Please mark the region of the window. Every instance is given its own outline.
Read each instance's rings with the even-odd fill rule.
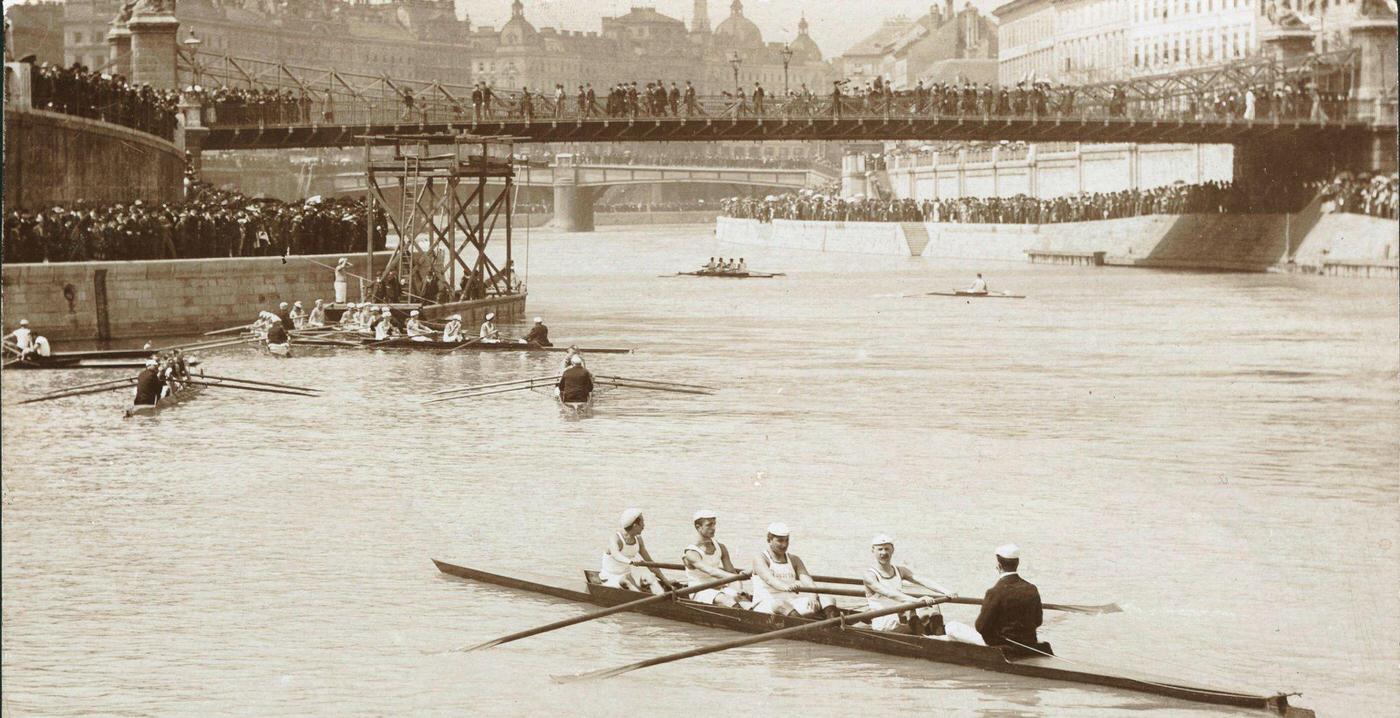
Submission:
[[[79,45],[83,44],[84,37],[82,32],[73,32],[73,42],[75,45]]]

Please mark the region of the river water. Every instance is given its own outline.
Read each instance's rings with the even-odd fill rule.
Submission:
[[[733,634],[620,615],[470,655],[443,651],[579,613],[580,606],[442,576],[429,558],[572,579],[594,566],[622,508],[643,507],[652,554],[676,561],[698,507],[718,510],[720,537],[742,563],[754,557],[772,520],[793,527],[792,549],[817,573],[854,574],[868,562],[870,535],[893,534],[897,559],[961,593],[980,595],[995,578],[992,549],[1011,540],[1023,547],[1023,572],[1051,603],[1119,602],[1126,612],[1101,616],[1048,614],[1042,634],[1064,657],[1252,690],[1303,691],[1297,702],[1332,717],[1393,712],[1400,647],[1398,307],[1394,282],[1293,276],[1102,270],[716,247],[709,227],[620,229],[575,236],[534,233],[529,246],[530,314],[544,314],[557,343],[637,347],[635,355],[592,357],[594,372],[720,386],[709,398],[616,389],[602,396],[594,419],[564,422],[547,396],[525,392],[443,404],[420,403],[433,388],[553,373],[558,356],[311,351],[285,362],[236,347],[211,353],[207,372],[323,388],[319,399],[217,390],[149,419],[122,420],[123,394],[103,394],[19,407],[13,401],[102,373],[9,372],[4,375],[3,688],[6,715],[677,715],[713,707],[770,715],[839,715],[868,708],[899,715],[1234,715],[1237,711],[797,643],[775,642],[651,668],[605,682],[556,685],[549,676],[606,667],[731,638]],[[692,267],[714,254],[745,255],[753,269],[789,272],[784,279],[738,281],[656,276]],[[975,270],[1029,299],[973,301],[900,295],[965,285]],[[949,607],[949,617],[972,621],[974,608]]]

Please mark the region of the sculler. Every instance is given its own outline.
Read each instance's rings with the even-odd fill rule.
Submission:
[[[543,323],[542,317],[536,316],[533,321],[534,325],[524,339],[525,342],[537,345],[543,347],[549,347],[553,346],[548,337],[548,329]]]
[[[741,257],[738,262],[736,266],[737,273],[747,273],[747,267],[746,260]]]
[[[988,289],[987,284],[981,273],[977,273],[976,278],[972,285],[964,291],[970,294],[988,294]]]
[[[809,616],[823,614],[833,617],[836,607],[828,595],[798,594],[794,589],[797,585],[808,586],[815,585],[801,558],[788,552],[790,540],[790,530],[784,523],[772,523],[767,530],[767,548],[753,562],[753,610],[762,613],[785,615],[799,614]]]
[[[412,310],[405,327],[407,335],[415,341],[430,341],[432,332],[430,328],[419,319],[420,314],[419,310]]]
[[[480,325],[479,336],[481,341],[485,343],[494,343],[500,341],[500,333],[493,321],[496,316],[494,312],[488,312],[485,316],[485,321]]]
[[[954,593],[930,581],[922,580],[907,567],[893,564],[894,542],[888,535],[881,534],[872,538],[871,549],[876,562],[864,573],[864,584],[869,610],[879,610],[913,602],[919,599],[902,591],[904,582],[923,587],[943,596],[957,597]],[[920,608],[912,615],[893,614],[876,618],[871,621],[872,628],[881,631],[896,631],[921,635],[944,635],[944,621],[938,606]]]
[[[658,568],[649,570],[635,564],[639,561],[653,562],[641,538],[641,534],[644,529],[644,520],[640,509],[630,508],[622,513],[619,520],[620,530],[611,539],[601,561],[599,576],[603,584],[615,588],[623,588],[658,594],[663,593],[669,584]]]
[[[702,271],[716,271],[720,268],[720,264],[715,257],[711,257],[707,263],[702,267]]]
[[[291,323],[289,326],[292,328],[302,328],[304,324],[306,314],[303,305],[301,301],[295,301],[292,306],[288,314]]]
[[[284,328],[288,328],[295,327],[292,318],[290,305],[286,302],[280,302],[278,311],[275,313],[282,321]]]
[[[159,363],[153,358],[145,361],[145,367],[137,377],[135,398],[132,402],[136,405],[155,405],[161,397],[164,384],[160,376]]]
[[[570,365],[562,373],[556,387],[559,400],[566,403],[578,403],[587,402],[594,387],[592,374],[583,366],[582,357],[574,353],[569,359]]]
[[[462,340],[462,319],[460,314],[454,314],[449,316],[443,329],[442,338],[442,342],[458,342]]]
[[[375,340],[384,340],[399,334],[398,328],[393,323],[391,309],[387,307],[383,307],[377,321],[374,325]]]
[[[1031,649],[1051,653],[1049,643],[1038,642],[1037,629],[1043,623],[1042,604],[1037,587],[1019,576],[1019,549],[1014,543],[998,547],[996,554],[1000,578],[985,594],[983,604],[975,625],[978,636],[985,645],[1019,648],[1028,653],[1034,653]]]
[[[695,585],[729,577],[739,572],[732,564],[727,547],[714,539],[716,530],[717,514],[709,510],[698,510],[693,516],[693,522],[698,538],[684,550],[683,555],[686,576],[690,585]],[[739,606],[739,581],[714,589],[708,589],[689,595],[690,600],[728,607]]]
[[[326,326],[326,318],[323,300],[317,299],[305,322],[305,326],[312,328],[317,328]]]

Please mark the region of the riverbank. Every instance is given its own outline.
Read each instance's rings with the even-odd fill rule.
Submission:
[[[719,208],[711,210],[659,211],[651,212],[610,212],[594,211],[594,227],[601,226],[670,225],[710,224],[719,217]],[[533,213],[531,214],[517,214],[512,220],[514,228],[528,228],[553,227],[553,213]]]
[[[1262,272],[1280,270],[1363,277],[1396,277],[1400,227],[1396,221],[1361,215],[1324,213],[1316,202],[1294,215],[1156,215],[1097,221],[1034,225],[897,222],[835,222],[776,220],[770,223],[723,217],[716,219],[716,239],[727,243],[833,252],[1008,261],[1037,261],[1056,254],[1089,257],[1102,252],[1102,263],[1138,267]]]

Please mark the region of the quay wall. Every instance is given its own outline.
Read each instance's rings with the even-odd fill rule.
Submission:
[[[25,317],[36,331],[52,340],[102,340],[187,334],[249,322],[259,309],[275,310],[279,301],[302,301],[309,310],[315,299],[334,300],[333,272],[307,260],[333,265],[340,255],[293,256],[284,264],[281,257],[225,258],[128,262],[6,263],[0,270],[0,298],[6,330],[12,328]],[[524,314],[523,298],[498,300],[501,318],[510,320]],[[350,279],[349,299],[359,299],[358,280]],[[357,273],[364,273],[362,254],[351,257]],[[377,266],[382,267],[390,252],[376,253]]]
[[[1357,215],[1320,212],[1316,201],[1306,210],[1294,215],[1156,215],[1086,222],[1035,225],[871,222],[829,222],[784,220],[762,223],[751,219],[717,218],[716,239],[728,243],[815,251],[1005,261],[1027,261],[1027,251],[1082,253],[1104,252],[1107,264],[1160,268],[1261,271],[1284,266],[1302,271],[1355,276],[1396,276],[1400,225],[1396,221]]]
[[[183,197],[184,155],[174,144],[157,137],[114,124],[48,111],[18,108],[7,104],[4,113],[4,208],[34,211],[57,205],[72,206],[80,200],[96,205],[142,201],[152,203],[179,201]]]

